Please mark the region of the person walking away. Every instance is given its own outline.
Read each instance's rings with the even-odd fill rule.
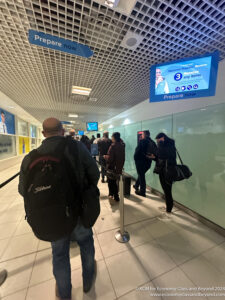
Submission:
[[[156,160],[156,166],[154,172],[158,174],[159,176],[160,182],[165,195],[166,205],[166,212],[170,214],[172,210],[173,206],[172,187],[172,179],[171,181],[165,178],[165,169],[167,164],[168,168],[170,166],[174,166],[177,164],[176,161],[176,152],[175,141],[167,136],[165,133],[159,133],[156,137],[157,144],[158,150],[156,155],[149,155],[152,159]]]
[[[120,201],[120,199],[118,193],[118,186],[117,182],[119,178],[119,175],[121,175],[125,161],[125,145],[121,138],[120,139],[120,134],[119,132],[115,132],[112,136],[112,144],[109,149],[107,155],[104,156],[105,159],[107,164],[107,171],[108,169],[111,175],[111,176],[106,179],[108,180],[109,196],[110,200]]]
[[[97,133],[97,137],[94,141],[93,144],[98,144],[101,139],[101,137],[100,133]]]
[[[64,137],[64,131],[61,122],[54,118],[48,118],[43,123],[43,134],[46,138],[38,149],[31,152],[24,158],[21,166],[19,182],[19,193],[24,197],[27,219],[32,228],[36,236],[42,238],[46,236],[45,240],[51,241],[53,261],[53,272],[56,282],[56,296],[62,300],[71,300],[71,293],[72,287],[71,283],[70,246],[70,235],[75,236],[80,249],[83,273],[83,290],[85,293],[89,291],[94,283],[96,272],[95,252],[92,229],[84,227],[79,216],[81,198],[80,200],[81,188],[87,182],[97,188],[99,177],[99,171],[97,165],[83,144],[74,140],[70,137]],[[54,182],[58,177],[60,181],[60,185]],[[46,183],[40,181],[43,176]],[[31,192],[34,198],[31,198]],[[36,158],[33,157],[35,152]],[[49,172],[53,175],[49,176]],[[38,175],[42,172],[41,176]]]
[[[150,132],[151,131],[147,130],[143,132],[143,134],[142,138],[139,142],[137,147],[136,148],[134,156],[135,163],[138,176],[137,180],[133,187],[134,187],[135,191],[136,194],[141,196],[146,197],[146,181],[145,176],[146,172],[150,169],[152,161],[152,159],[148,157],[147,156],[148,153],[155,154],[156,152],[157,147],[155,142],[150,138]],[[140,186],[140,191],[139,189]]]
[[[95,136],[93,134],[91,140],[90,141],[92,145],[95,140]]]
[[[85,135],[82,136],[80,141],[85,145],[89,152],[91,152],[91,143],[89,138]]]
[[[75,130],[74,129],[70,129],[69,133],[69,137],[70,136],[73,138],[71,139],[75,139]]]
[[[103,138],[99,140],[98,144],[99,154],[99,162],[101,166],[101,171],[102,183],[106,182],[105,181],[106,171],[106,161],[104,157],[106,155],[107,155],[109,149],[112,143],[111,139],[109,139],[109,134],[106,130],[103,134]]]

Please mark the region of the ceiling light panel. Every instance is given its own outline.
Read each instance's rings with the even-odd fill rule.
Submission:
[[[112,116],[117,114],[148,98],[149,94],[149,67],[154,64],[216,50],[220,51],[221,59],[225,58],[225,18],[224,14],[225,4],[224,0],[209,1],[197,0],[138,0],[129,14],[123,13],[119,9],[123,3],[130,3],[130,0],[121,0],[116,8],[112,9],[102,1],[84,0],[71,1],[67,0],[53,0],[45,1],[31,0],[18,1],[6,0],[0,2],[0,38],[1,42],[0,55],[0,90],[21,106],[28,112],[41,122],[46,118],[53,115],[61,120],[66,120],[69,113],[75,111],[78,115],[83,115],[81,127],[85,128],[86,120],[102,122],[108,118],[107,112],[112,112]],[[28,39],[28,32],[29,28],[88,45],[94,52],[94,56],[88,59],[29,44]],[[141,37],[141,41],[135,49],[129,49],[120,45],[128,31]],[[85,96],[71,93],[71,87],[75,84],[82,87],[93,87],[91,95],[99,100],[96,102],[89,101]]]
[[[89,96],[91,92],[92,89],[90,88],[81,87],[77,86],[73,86],[72,89],[72,94],[76,94],[80,95]]]
[[[112,8],[118,7],[117,6],[120,0],[104,0],[104,4]]]
[[[68,117],[73,118],[78,118],[78,115],[76,114],[69,114]]]

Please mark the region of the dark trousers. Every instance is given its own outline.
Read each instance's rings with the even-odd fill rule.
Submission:
[[[160,182],[165,195],[166,203],[166,210],[167,212],[171,212],[173,207],[173,203],[172,190],[172,184],[171,182],[167,182],[163,173],[160,173],[159,176]]]
[[[109,195],[115,197],[113,198],[117,201],[119,200],[118,191],[118,185],[117,180],[109,179],[108,177],[108,185],[109,191]]]
[[[145,194],[146,190],[146,181],[145,176],[146,172],[150,169],[151,166],[152,165],[147,162],[143,161],[136,161],[135,164],[136,164],[136,168],[138,176],[137,180],[135,184],[135,189],[138,189],[140,185],[140,192],[144,194]]]
[[[103,156],[101,156],[99,157],[99,161],[101,168],[101,173],[102,179],[103,181],[106,175],[106,161]]]
[[[72,284],[71,283],[71,276],[70,253],[70,235],[57,241],[51,243],[52,247],[53,261],[53,273],[55,277],[59,293],[62,299],[70,299],[71,297]],[[88,282],[93,279],[94,269],[94,264],[95,250],[94,246],[93,233],[91,228],[85,228],[79,220],[77,225],[74,230],[72,234],[74,240],[76,240],[80,248],[81,259],[82,263],[82,274],[84,282]]]

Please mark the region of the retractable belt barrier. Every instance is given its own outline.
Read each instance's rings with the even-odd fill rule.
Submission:
[[[119,208],[120,206],[120,230],[117,231],[115,235],[116,240],[121,243],[125,243],[129,242],[130,238],[130,236],[128,232],[124,230],[124,188],[123,175],[120,175],[119,185],[120,201]]]

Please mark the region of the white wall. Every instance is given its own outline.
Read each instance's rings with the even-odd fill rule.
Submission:
[[[127,122],[132,123],[155,118],[163,116],[190,110],[199,109],[207,106],[216,104],[225,103],[225,59],[219,63],[218,76],[216,94],[214,97],[201,98],[197,98],[182,100],[170,101],[154,103],[149,103],[149,99],[148,99],[141,103],[108,120],[101,124],[103,130],[107,129],[110,125],[115,126],[113,127],[123,125],[123,122],[128,118]]]

